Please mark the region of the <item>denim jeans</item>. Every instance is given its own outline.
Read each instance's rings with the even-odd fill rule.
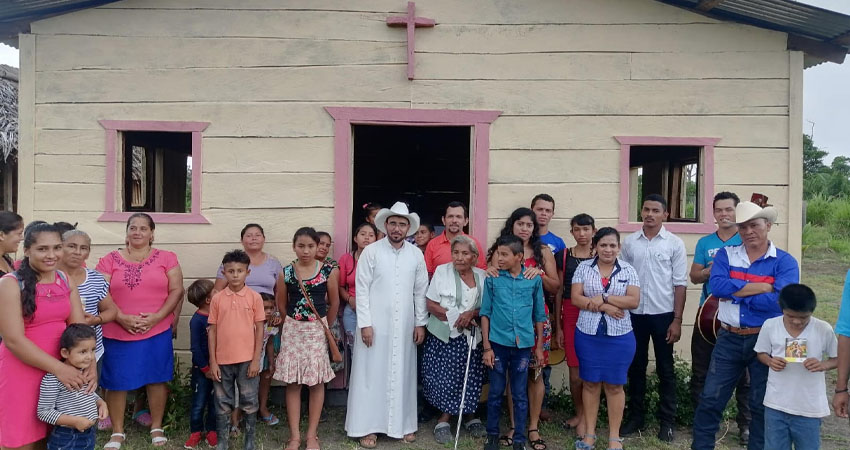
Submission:
[[[772,450],[791,450],[792,444],[796,450],[816,450],[820,448],[820,435],[821,419],[795,415],[765,407],[765,448]]]
[[[93,450],[95,446],[96,434],[96,427],[92,426],[88,430],[81,432],[73,428],[62,426],[55,426],[48,438],[47,445],[47,450]]]
[[[713,350],[709,367],[700,400],[695,412],[692,449],[697,450],[714,449],[715,437],[722,417],[722,413],[731,397],[733,391],[745,369],[749,369],[750,379],[750,394],[749,401],[751,418],[748,450],[764,450],[765,432],[764,401],[768,371],[768,367],[759,362],[753,349],[757,339],[757,334],[742,336],[721,329],[718,334],[717,342]]]
[[[192,404],[190,412],[190,433],[216,431],[216,410],[213,392],[213,381],[205,376],[205,374],[197,367],[193,367],[191,375],[192,400]],[[206,420],[204,420],[204,414],[206,411]]]
[[[489,373],[490,386],[487,403],[487,435],[499,435],[499,424],[502,411],[502,397],[509,379],[513,403],[515,422],[515,431],[513,437],[514,443],[523,443],[527,441],[525,433],[528,410],[527,386],[528,378],[528,368],[531,355],[531,348],[520,348],[504,346],[491,342],[495,360],[494,366]]]
[[[666,335],[673,318],[673,312],[660,314],[631,314],[631,320],[636,342],[636,348],[635,355],[628,372],[628,384],[629,401],[628,406],[629,420],[636,420],[640,423],[644,423],[646,403],[645,397],[650,338],[652,341],[659,380],[660,399],[658,413],[659,423],[666,425],[674,425],[677,405],[676,390],[676,384],[674,370],[673,345],[666,342]]]
[[[706,376],[709,366],[714,345],[707,341],[695,330],[692,335],[691,348],[691,356],[692,372],[690,382],[690,390],[692,402],[694,406],[698,405],[700,396],[704,387]],[[745,370],[738,383],[735,390],[735,395],[738,413],[736,419],[739,429],[749,427],[750,421],[749,399],[750,381],[749,375],[747,370]]]
[[[214,382],[217,418],[218,450],[229,450],[229,435],[230,417],[233,410],[239,407],[244,413],[245,426],[244,435],[244,450],[254,450],[256,444],[255,439],[256,413],[259,408],[258,395],[259,377],[248,378],[247,373],[251,361],[233,364],[220,365],[221,377],[221,382]],[[238,385],[239,399],[235,399],[235,389]]]

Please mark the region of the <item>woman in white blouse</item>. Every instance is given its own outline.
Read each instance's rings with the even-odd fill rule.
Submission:
[[[435,440],[441,444],[449,442],[452,438],[449,416],[461,414],[460,403],[469,348],[469,337],[476,338],[476,346],[480,340],[480,334],[474,333],[481,303],[486,272],[475,267],[479,254],[475,241],[464,235],[459,235],[451,241],[452,262],[438,266],[435,271],[426,295],[430,317],[428,325],[429,334],[425,341],[423,361],[423,387],[426,400],[442,413],[434,430]],[[471,414],[475,412],[481,394],[484,370],[481,351],[475,348],[471,357],[465,398],[462,413]],[[480,420],[473,418],[464,424],[468,432],[476,437],[482,437],[486,432]]]
[[[622,449],[622,440],[619,436],[625,402],[623,386],[626,382],[627,373],[635,352],[635,340],[628,311],[637,307],[640,300],[640,286],[637,274],[632,266],[618,258],[620,250],[620,235],[614,228],[605,227],[598,230],[591,241],[597,257],[579,264],[572,281],[572,304],[580,309],[575,336],[576,352],[579,360],[580,376],[583,382],[583,419],[587,434],[575,444],[578,450],[592,449],[596,441],[595,430],[601,391],[604,386],[607,401],[609,422],[609,449]]]

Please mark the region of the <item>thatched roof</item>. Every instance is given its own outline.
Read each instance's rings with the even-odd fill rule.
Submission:
[[[4,163],[11,158],[13,159],[17,157],[18,139],[18,69],[7,65],[0,65],[0,163]]]

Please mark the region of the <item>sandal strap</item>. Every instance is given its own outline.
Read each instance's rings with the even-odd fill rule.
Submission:
[[[157,432],[165,433],[164,432],[164,430],[160,428],[155,428],[157,429],[151,429],[150,432],[151,434]]]
[[[617,442],[621,443],[624,442],[624,438],[619,437],[615,438],[613,437],[609,437],[609,441]]]
[[[118,436],[122,438],[126,439],[126,434],[124,433],[112,433],[110,437],[110,438]]]

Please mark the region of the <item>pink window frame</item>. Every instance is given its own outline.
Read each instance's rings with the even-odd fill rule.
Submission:
[[[117,165],[120,142],[119,133],[125,131],[178,132],[190,132],[192,136],[192,204],[190,213],[173,213],[153,212],[149,213],[157,223],[181,223],[208,224],[209,222],[201,213],[202,143],[202,132],[209,126],[209,122],[148,121],[106,120],[98,120],[99,124],[106,130],[106,181],[105,210],[98,219],[99,222],[125,222],[133,212],[120,211],[119,203],[115,197],[119,169]]]
[[[702,148],[701,157],[702,183],[702,221],[697,223],[666,222],[664,225],[667,230],[676,233],[691,233],[698,234],[714,232],[716,228],[713,217],[714,175],[714,148],[721,138],[705,137],[670,137],[648,136],[614,136],[620,144],[620,166],[619,217],[617,227],[618,231],[629,232],[638,231],[643,225],[639,222],[633,222],[629,221],[630,211],[630,179],[629,175],[630,167],[630,152],[631,146],[693,146]]]
[[[480,110],[459,110],[375,108],[359,107],[326,107],[325,110],[334,118],[334,150],[335,182],[334,223],[335,258],[348,251],[350,245],[353,185],[353,160],[352,125],[449,126],[472,126],[473,138],[472,184],[470,212],[471,218],[470,233],[475,236],[487,236],[489,164],[489,133],[491,123],[500,115],[502,111]]]

